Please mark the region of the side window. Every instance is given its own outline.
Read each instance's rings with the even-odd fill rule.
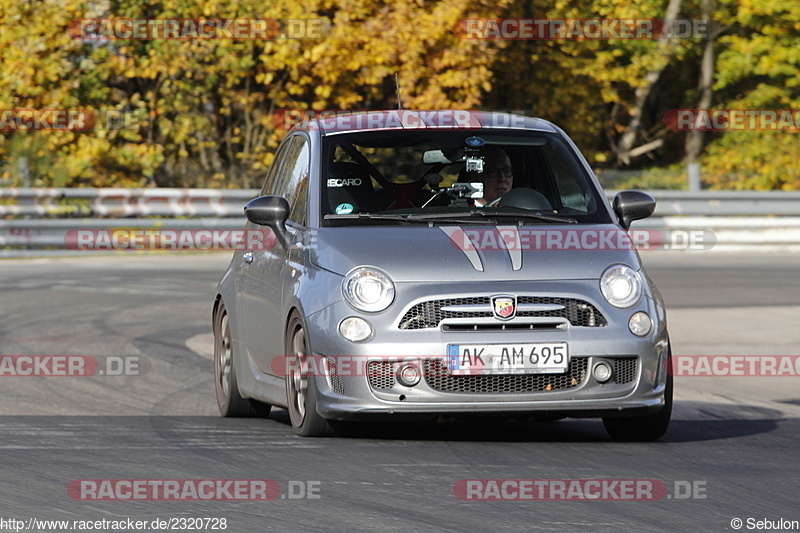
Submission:
[[[574,155],[560,141],[547,146],[545,152],[554,175],[557,189],[563,206],[577,212],[589,214],[594,212],[596,207],[583,170]]]
[[[305,218],[310,160],[310,150],[309,145],[305,138],[300,135],[295,135],[282,144],[269,171],[261,192],[262,196],[267,194],[282,196],[286,198],[291,208],[289,218],[301,224],[305,224]]]
[[[280,173],[281,167],[285,166],[286,155],[293,140],[289,140],[281,145],[271,165],[261,191],[260,196],[263,196],[273,194],[279,194],[274,187],[275,183],[276,177]]]
[[[289,219],[304,225],[306,222],[305,218],[308,195],[308,191],[310,160],[310,152],[309,143],[302,137],[298,137],[297,157],[294,162],[293,166],[288,173],[288,181],[286,189],[286,195],[291,207]]]
[[[305,216],[308,199],[308,172],[300,183],[297,189],[296,196],[290,214],[290,219],[303,225],[306,224]]]
[[[291,206],[293,198],[290,198],[289,187],[291,173],[297,161],[299,154],[298,146],[305,141],[301,137],[296,135],[287,142],[285,153],[280,166],[277,170],[271,188],[272,194],[286,197]]]
[[[305,223],[305,210],[307,202],[307,193],[310,159],[310,151],[308,143],[302,135],[295,135],[287,144],[286,154],[277,171],[271,187],[273,194],[283,196],[287,199],[291,208],[289,219],[302,224]]]

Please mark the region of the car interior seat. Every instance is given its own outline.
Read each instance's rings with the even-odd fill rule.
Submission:
[[[371,177],[366,169],[356,163],[350,162],[334,162],[329,164],[329,170],[324,184],[327,194],[329,212],[336,214],[344,214],[375,211],[380,210],[379,199],[373,186]]]

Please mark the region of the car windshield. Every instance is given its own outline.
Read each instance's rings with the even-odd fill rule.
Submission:
[[[598,191],[572,148],[558,135],[552,133],[487,130],[469,131],[397,131],[348,133],[324,137],[321,201],[323,226],[440,223],[505,223],[534,224],[581,223],[611,223]]]

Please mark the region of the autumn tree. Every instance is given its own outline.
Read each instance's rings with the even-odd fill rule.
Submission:
[[[799,109],[800,4],[775,0],[421,0],[394,2],[383,0],[274,0],[267,3],[253,0],[0,0],[0,109],[82,109],[124,112],[139,120],[128,129],[96,129],[92,131],[0,132],[0,176],[19,184],[18,162],[27,161],[35,186],[150,186],[254,187],[259,184],[288,125],[275,120],[277,110],[375,109],[396,107],[395,74],[399,79],[405,108],[512,109],[539,115],[564,127],[596,167],[645,169],[657,166],[678,174],[683,163],[699,160],[707,186],[722,188],[797,188],[800,184],[800,135],[783,131],[733,131],[712,133],[669,131],[662,119],[672,109]],[[710,39],[679,39],[660,34],[651,39],[578,39],[514,40],[467,38],[457,30],[462,19],[498,19],[508,17],[548,19],[663,19],[712,19],[717,25]],[[74,34],[75,20],[86,19],[195,19],[208,18],[316,21],[320,32],[264,39],[84,39]],[[679,186],[681,180],[657,178],[643,184]]]
[[[468,15],[485,16],[498,5],[480,0],[394,3],[375,0],[356,0],[343,4],[327,0],[262,2],[254,0],[111,0],[107,3],[66,0],[66,9],[52,1],[47,10],[18,4],[13,0],[0,0],[4,5],[2,25],[15,30],[3,33],[4,52],[0,64],[8,75],[0,83],[4,108],[88,107],[94,109],[113,108],[141,114],[145,119],[138,129],[117,131],[13,133],[4,135],[2,149],[10,159],[36,150],[35,175],[40,185],[139,185],[251,187],[259,183],[285,130],[275,125],[272,116],[275,109],[327,109],[382,108],[395,105],[394,74],[399,73],[404,101],[408,108],[458,107],[475,108],[490,86],[491,68],[498,47],[495,42],[460,40],[452,30],[458,20]],[[69,22],[87,17],[145,19],[188,19],[211,18],[321,21],[322,34],[262,40],[212,39],[88,40],[69,37]],[[21,80],[12,73],[25,63],[31,75]]]

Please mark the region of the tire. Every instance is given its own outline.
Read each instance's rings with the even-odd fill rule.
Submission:
[[[222,416],[227,417],[267,417],[272,409],[270,405],[254,400],[242,398],[239,391],[237,378],[233,358],[232,339],[230,323],[225,305],[221,300],[219,306],[214,316],[214,363],[215,387],[218,407]]]
[[[662,437],[667,431],[671,417],[673,402],[673,384],[671,350],[668,355],[667,370],[667,377],[665,389],[665,403],[661,410],[655,413],[636,417],[602,418],[605,428],[611,438],[618,441],[654,441]]]
[[[308,357],[310,353],[308,339],[300,315],[295,311],[290,319],[285,338],[287,361],[286,381],[287,403],[290,420],[294,431],[297,435],[305,437],[315,437],[333,435],[333,429],[327,420],[320,416],[316,409],[317,405],[317,392],[313,373],[309,370]]]

